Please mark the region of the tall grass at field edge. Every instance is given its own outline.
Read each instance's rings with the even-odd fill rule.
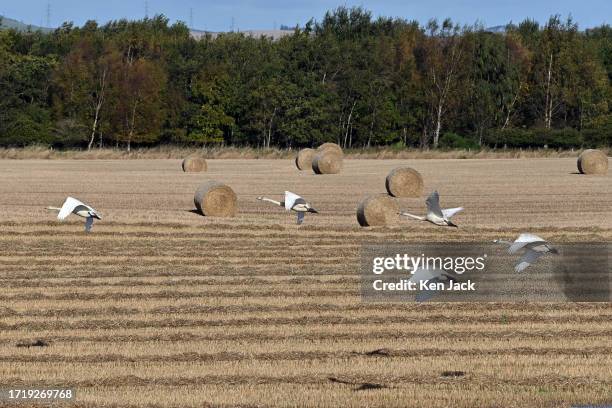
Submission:
[[[59,150],[46,147],[33,146],[21,148],[0,148],[0,159],[10,159],[19,160],[32,159],[47,160],[60,159],[93,160],[150,159],[182,159],[191,155],[199,155],[209,159],[293,159],[300,149],[261,149],[246,147],[187,148],[171,146],[133,149],[130,153],[122,149],[107,148],[87,150]],[[345,149],[345,158],[350,159],[483,159],[534,158],[558,158],[577,157],[582,150],[528,149],[512,149],[442,150],[401,149],[387,148]],[[611,149],[603,149],[609,156]]]

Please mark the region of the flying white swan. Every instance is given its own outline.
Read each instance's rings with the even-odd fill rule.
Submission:
[[[85,231],[90,232],[93,225],[94,219],[102,219],[99,213],[91,207],[72,197],[68,197],[65,201],[61,208],[53,207],[47,207],[48,210],[59,212],[57,219],[61,220],[65,220],[71,213],[87,219],[85,226]]]
[[[427,211],[427,215],[424,217],[418,216],[404,212],[399,213],[400,215],[410,217],[422,221],[426,221],[439,226],[459,227],[449,220],[450,218],[464,209],[462,207],[447,209],[441,209],[439,202],[439,195],[437,191],[435,191],[426,199]]]
[[[282,207],[289,211],[293,211],[297,212],[297,225],[302,224],[306,212],[319,213],[311,205],[298,195],[288,191],[285,191],[285,197],[284,201],[280,202],[263,196],[257,197],[258,200],[266,201]]]
[[[419,289],[420,282],[431,283],[446,283],[450,281],[457,281],[456,277],[453,276],[440,269],[426,269],[418,268],[409,280],[410,282],[414,282]],[[436,290],[420,290],[416,296],[416,302],[422,302],[427,300],[434,296],[437,292]]]
[[[521,272],[534,263],[542,256],[547,253],[558,254],[558,250],[555,248],[548,242],[542,238],[536,235],[528,233],[523,233],[513,242],[501,240],[494,240],[495,243],[504,244],[509,246],[508,253],[513,254],[517,253],[520,249],[524,248],[526,250],[515,267],[515,272]]]

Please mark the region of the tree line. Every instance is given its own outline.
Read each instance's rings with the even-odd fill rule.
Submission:
[[[163,15],[138,21],[118,20],[101,26],[92,20],[79,27],[66,23],[52,33],[0,31],[0,146],[46,145],[60,148],[131,147],[164,144],[299,147],[334,141],[347,148],[394,145],[426,148],[537,147],[565,148],[612,145],[612,29],[608,24],[580,32],[574,21],[554,16],[543,26],[532,20],[508,25],[503,33],[489,32],[479,25],[461,26],[449,20],[432,20],[425,25],[397,18],[375,18],[363,8],[341,8],[328,12],[320,22],[311,21],[278,41],[232,33],[193,39],[185,23],[170,24]]]

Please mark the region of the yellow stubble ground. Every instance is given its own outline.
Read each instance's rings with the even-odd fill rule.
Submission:
[[[405,160],[345,160],[342,174],[320,176],[297,171],[289,160],[210,160],[208,173],[182,174],[179,160],[2,160],[0,168],[0,386],[63,386],[77,389],[76,406],[357,406],[550,407],[612,402],[612,307],[608,304],[537,303],[385,304],[361,302],[359,287],[359,253],[362,243],[443,241],[488,242],[496,238],[510,239],[527,230],[555,242],[608,241],[612,238],[612,177],[576,175],[575,159]],[[455,219],[460,229],[446,229],[398,218],[396,224],[383,228],[360,228],[354,211],[365,194],[384,193],[385,174],[398,165],[412,166],[423,174],[427,193],[438,189],[443,207],[466,207]],[[209,178],[229,184],[238,195],[239,215],[230,219],[206,218],[192,213],[195,188]],[[88,236],[83,231],[83,220],[73,217],[61,224],[44,207],[61,205],[68,194],[90,204],[104,215]],[[307,215],[303,226],[295,225],[295,215],[256,200],[262,194],[279,200],[286,189],[304,196],[321,214]],[[418,214],[425,211],[424,198],[399,200],[403,210]],[[48,341],[49,347],[17,348],[16,343],[38,339]],[[364,383],[380,384],[382,389],[357,390]],[[443,376],[444,371],[463,371],[460,377]],[[385,349],[385,355],[367,355],[375,349]]]

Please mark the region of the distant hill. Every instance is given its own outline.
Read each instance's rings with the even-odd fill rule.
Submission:
[[[35,31],[50,32],[54,30],[51,28],[41,27],[24,23],[4,16],[0,16],[0,29],[15,29],[19,31]]]
[[[15,29],[19,31],[40,31],[46,33],[51,32],[55,29],[51,28],[43,27],[32,25],[3,16],[0,16],[0,29]],[[260,38],[265,36],[277,40],[285,36],[293,33],[294,29],[278,29],[276,30],[250,30],[238,31],[244,35],[256,38]],[[192,37],[198,39],[202,38],[208,34],[213,38],[214,38],[222,34],[226,34],[228,32],[212,32],[194,29],[190,31]]]
[[[45,33],[51,32],[55,29],[32,25],[9,18],[8,17],[0,16],[0,29],[15,29],[19,31],[41,31]],[[295,28],[284,27],[280,29],[270,30],[241,30],[236,32],[255,38],[268,37],[277,40],[293,33]],[[217,32],[192,29],[189,34],[194,38],[197,39],[210,35],[213,39],[223,34],[227,34],[230,32]],[[495,33],[503,33],[507,30],[505,25],[500,25],[486,28],[485,31]]]
[[[489,27],[485,29],[485,31],[493,33],[505,33],[507,30],[507,26],[505,25],[499,25],[497,26]]]
[[[256,38],[267,37],[277,40],[285,36],[290,35],[294,32],[294,29],[287,30],[283,29],[278,30],[246,30],[236,31],[247,36]],[[190,33],[193,38],[198,39],[210,34],[212,38],[216,38],[218,36],[222,34],[226,34],[229,32],[213,32],[198,30],[191,30]]]

